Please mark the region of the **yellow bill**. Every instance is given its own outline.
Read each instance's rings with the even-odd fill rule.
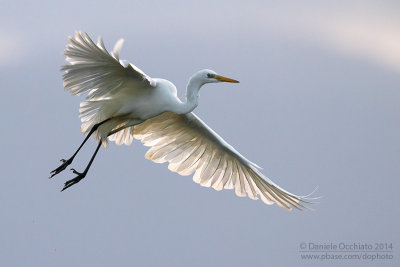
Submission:
[[[240,82],[238,81],[233,79],[218,75],[215,75],[215,79],[216,79],[222,82],[238,83]]]

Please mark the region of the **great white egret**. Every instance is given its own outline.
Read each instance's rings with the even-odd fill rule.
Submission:
[[[131,145],[134,137],[152,148],[144,156],[158,163],[169,162],[168,169],[183,175],[194,174],[193,180],[203,186],[212,187],[217,190],[234,189],[238,196],[247,196],[253,199],[261,198],[264,203],[269,204],[277,203],[281,207],[289,210],[293,207],[303,209],[307,201],[305,196],[298,196],[288,192],[278,186],[260,172],[260,167],[248,160],[227,143],[192,112],[198,106],[199,90],[204,84],[222,82],[238,83],[238,81],[222,76],[209,69],[200,70],[191,77],[187,86],[186,102],[182,102],[177,96],[177,89],[172,83],[164,79],[150,77],[131,63],[118,59],[124,39],[119,39],[111,53],[107,51],[100,36],[96,45],[86,33],[77,31],[74,37],[69,37],[69,42],[64,53],[69,64],[62,67],[65,72],[63,79],[64,88],[74,95],[89,92],[85,101],[80,104],[79,115],[82,122],[81,130],[85,133],[86,138],[69,160],[62,160],[62,165],[52,171],[50,178],[64,170],[70,164],[89,137],[93,135],[98,143],[97,147],[85,170],[81,173],[71,168],[77,176],[65,183],[62,191],[79,182],[85,177],[101,145],[107,146],[108,140],[121,144]]]

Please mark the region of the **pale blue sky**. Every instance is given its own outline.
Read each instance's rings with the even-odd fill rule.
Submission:
[[[0,85],[3,95],[1,109],[3,119],[0,160],[2,168],[0,194],[0,265],[8,266],[399,266],[399,224],[400,122],[400,28],[399,5],[397,1],[308,1],[302,2],[244,1],[72,1],[65,2],[6,1],[0,4]],[[263,172],[283,188],[300,195],[309,193],[318,185],[317,195],[323,196],[312,212],[287,211],[245,198],[238,198],[231,189],[219,192],[195,184],[190,177],[182,177],[169,171],[167,167],[144,159],[146,148],[136,141],[131,147],[111,145],[101,150],[86,179],[63,193],[59,192],[64,182],[73,176],[68,170],[48,181],[49,172],[59,165],[58,159],[70,156],[83,137],[77,115],[79,103],[84,97],[73,97],[63,91],[60,67],[65,62],[62,54],[67,37],[78,29],[86,31],[94,38],[101,34],[108,49],[122,36],[126,40],[120,57],[131,61],[152,77],[166,78],[174,82],[183,97],[188,77],[199,69],[208,68],[241,81],[239,85],[223,84],[205,86],[201,92],[200,104],[195,112],[218,133],[245,156],[264,168]],[[371,261],[301,261],[299,250],[300,243],[379,242],[395,244],[393,260]],[[92,139],[72,165],[79,170],[84,168],[96,145]]]

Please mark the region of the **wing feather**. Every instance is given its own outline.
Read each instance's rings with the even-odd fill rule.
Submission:
[[[119,60],[119,54],[123,43],[122,39],[117,42],[111,54],[106,49],[101,37],[99,37],[96,45],[88,35],[78,30],[73,37],[69,37],[69,42],[64,53],[70,65],[64,65],[61,69],[65,71],[63,81],[65,90],[69,90],[72,95],[84,93],[90,90],[87,99],[90,100],[105,98],[115,93],[122,88],[126,88],[125,84],[129,83],[129,88],[149,88],[155,86],[155,81],[138,68],[132,64]]]
[[[220,164],[217,169],[212,178],[210,185],[212,187],[216,190],[219,190],[217,189],[223,177],[226,170],[227,164],[226,155],[224,155],[221,160]]]
[[[244,167],[241,166],[240,168],[240,172],[243,178],[245,186],[245,190],[248,194],[249,198],[253,199],[254,200],[258,199],[257,194],[257,192],[254,187],[253,182],[249,174]]]
[[[193,181],[197,183],[200,183],[201,179],[201,174],[205,169],[208,165],[211,158],[212,153],[212,149],[210,144],[207,144],[207,146],[203,153],[202,154],[197,160],[198,160],[198,164],[196,168],[195,173],[193,177]]]
[[[231,157],[229,157],[226,172],[225,172],[221,182],[221,186],[219,190],[226,189],[233,189],[233,185],[231,181],[231,176],[233,173],[233,163],[231,159]]]
[[[214,153],[211,158],[214,160],[209,161],[209,163],[207,167],[201,174],[201,179],[200,183],[201,185],[206,187],[210,187],[212,182],[213,177],[219,166],[222,159],[222,155],[221,155],[220,151],[214,151]]]
[[[206,148],[206,146],[199,141],[198,143],[199,143],[196,147],[191,153],[189,151],[187,158],[176,168],[176,172],[182,175],[191,175],[194,171],[197,165],[196,164],[197,159],[199,155],[203,153],[203,152]]]
[[[204,123],[193,113],[178,115],[170,112],[166,112],[133,127],[134,138],[140,140],[147,146],[152,146],[146,154],[146,158],[150,159],[156,162],[169,162],[169,169],[182,175],[189,175],[194,172],[193,180],[203,186],[212,187],[216,190],[229,189],[235,189],[236,196],[247,196],[252,199],[260,198],[265,203],[270,205],[274,203],[285,209],[291,210],[292,208],[305,209],[304,203],[308,203],[303,197],[292,194],[282,189],[261,173],[258,166],[245,158]]]

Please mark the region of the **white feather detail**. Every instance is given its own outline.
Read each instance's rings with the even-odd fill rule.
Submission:
[[[116,44],[112,53],[108,53],[100,36],[96,45],[86,33],[77,31],[74,37],[67,38],[69,42],[64,53],[70,65],[64,65],[61,69],[65,71],[63,78],[65,90],[69,90],[72,95],[83,93],[90,90],[87,100],[96,99],[103,99],[110,95],[114,94],[119,90],[124,87],[127,81],[133,81],[139,83],[141,88],[150,87],[154,85],[154,81],[142,71],[132,64],[122,65],[119,60],[119,55],[124,39],[120,39]]]
[[[305,198],[288,192],[278,186],[260,172],[259,167],[244,157],[212,130],[193,113],[180,115],[170,112],[166,112],[133,127],[133,137],[143,142],[145,146],[151,146],[145,157],[158,163],[169,162],[169,169],[182,175],[189,175],[194,173],[193,180],[203,186],[212,187],[216,190],[229,189],[235,189],[235,194],[242,197],[247,195],[251,199],[260,199],[268,205],[275,203],[281,207],[289,210],[293,208],[304,209],[304,203],[309,203]]]
[[[156,82],[137,67],[129,63],[119,59],[119,55],[123,44],[123,39],[118,40],[111,55],[106,49],[101,37],[99,37],[96,45],[87,34],[77,30],[74,37],[69,37],[69,43],[66,48],[64,53],[70,65],[64,65],[61,69],[65,71],[63,78],[64,88],[74,95],[88,92],[85,102],[80,103],[79,116],[82,122],[81,130],[87,134],[94,125],[112,117],[119,111],[121,107],[115,104],[115,100],[119,92],[128,90],[133,93],[137,90],[146,90],[155,86]],[[109,138],[115,140],[117,144],[131,144],[133,139],[127,129],[120,132]],[[97,141],[105,137],[97,130],[94,136]],[[107,126],[112,130],[115,123]],[[107,140],[102,140],[106,144]]]

